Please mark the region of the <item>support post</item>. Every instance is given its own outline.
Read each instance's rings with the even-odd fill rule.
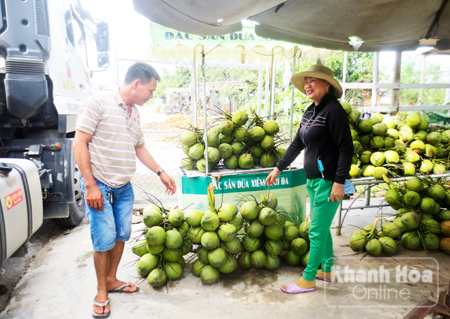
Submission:
[[[262,95],[262,91],[263,69],[261,68],[259,68],[258,73],[258,92],[257,109],[257,115],[260,116],[261,116],[261,111]]]
[[[209,173],[208,149],[207,134],[207,114],[206,93],[206,75],[205,68],[206,70],[204,47],[202,47],[202,63],[203,83],[203,93],[204,115],[204,133],[205,151],[206,157],[205,155],[206,169],[206,175],[210,174]]]
[[[274,114],[275,94],[276,73],[276,65],[274,55],[274,48],[272,48],[272,58],[271,73],[271,77],[270,96],[270,108],[269,119],[273,120],[274,119],[273,114]]]
[[[402,52],[400,51],[396,51],[395,54],[394,72],[393,77],[393,84],[400,83],[401,66],[401,62]],[[398,112],[399,108],[399,94],[400,90],[398,89],[394,89],[393,88],[392,93],[391,105],[396,108],[394,112]]]
[[[373,77],[373,83],[376,84],[378,83],[379,69],[379,52],[375,52],[374,55]],[[377,105],[377,90],[378,89],[374,88],[372,90],[372,107],[376,107]]]
[[[193,64],[191,72],[191,93],[190,120],[192,125],[196,127],[197,125],[197,103],[198,95],[197,72],[196,57],[196,53],[197,45],[193,50]]]

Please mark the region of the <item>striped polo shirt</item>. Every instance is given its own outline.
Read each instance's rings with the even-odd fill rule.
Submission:
[[[89,145],[92,172],[95,179],[100,181],[113,188],[117,188],[123,186],[131,180],[136,170],[136,153],[135,148],[139,148],[144,146],[144,138],[140,123],[139,113],[136,105],[132,104],[132,112],[131,119],[127,114],[127,108],[120,95],[119,91],[115,92],[97,94],[88,99],[82,106],[77,120],[76,129],[92,135]]]

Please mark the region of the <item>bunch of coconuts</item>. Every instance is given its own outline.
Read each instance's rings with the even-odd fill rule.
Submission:
[[[369,118],[362,118],[359,111],[350,107],[347,102],[341,102],[348,115],[351,129],[354,148],[353,162],[349,174],[349,178],[366,177],[373,177],[377,179],[382,179],[383,175],[390,176],[413,176],[417,174],[443,174],[449,166],[448,156],[449,152],[450,131],[434,125],[429,125],[428,120],[417,112],[411,112],[405,118],[406,112],[398,115],[405,120],[396,120],[390,117],[384,117],[379,113],[372,113]]]
[[[274,269],[280,266],[280,257],[289,264],[298,265],[301,261],[306,265],[309,255],[308,233],[309,229],[309,222],[303,222],[299,228],[293,222],[287,221],[286,213],[276,210],[279,201],[273,193],[268,192],[261,195],[260,203],[254,198],[243,203],[239,209],[233,204],[229,203],[223,204],[216,210],[210,205],[209,211],[205,212],[194,210],[186,213],[186,221],[192,226],[188,234],[193,243],[198,245],[196,252],[198,257],[192,268],[192,272],[195,276],[199,276],[203,284],[212,284],[218,281],[220,273],[228,274],[239,268],[243,269],[258,268]]]
[[[207,155],[205,147],[205,135],[203,130],[196,128],[192,128],[180,134],[180,140],[182,144],[182,150],[185,154],[182,160],[182,166],[188,170],[198,170],[202,172],[206,172],[206,156],[208,159],[208,172],[218,165],[231,169],[249,169],[255,166],[269,167],[273,167],[284,154],[286,149],[277,147],[282,140],[277,134],[279,131],[279,126],[277,122],[272,120],[264,121],[254,113],[250,121],[247,112],[239,111],[232,115],[224,112],[224,119],[218,123],[215,127],[206,132],[207,146]]]
[[[175,207],[169,210],[163,208],[156,205],[147,205],[143,211],[143,221],[146,226],[143,230],[143,235],[145,239],[138,240],[132,247],[132,251],[141,258],[136,265],[137,272],[143,277],[146,277],[149,284],[153,287],[159,287],[165,284],[167,280],[175,280],[181,277],[186,263],[183,256],[186,255],[192,251],[192,243],[187,237],[190,226],[185,221],[183,212]]]
[[[432,251],[440,249],[444,252],[450,254],[450,212],[450,191],[447,179],[441,178],[434,179],[425,177],[412,177],[403,183],[397,184],[390,183],[391,187],[385,194],[386,201],[393,209],[397,210],[396,217],[393,223],[397,225],[402,234],[401,241],[402,245],[407,249],[415,250],[423,248],[428,251]]]

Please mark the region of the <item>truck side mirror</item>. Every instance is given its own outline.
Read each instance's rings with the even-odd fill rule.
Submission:
[[[97,29],[95,37],[96,38],[96,42],[97,52],[105,52],[109,51],[109,37],[108,24],[105,22],[100,22],[96,24]]]
[[[102,54],[98,54],[97,59],[97,63],[99,68],[108,68],[110,65],[109,55],[106,53],[100,53]]]

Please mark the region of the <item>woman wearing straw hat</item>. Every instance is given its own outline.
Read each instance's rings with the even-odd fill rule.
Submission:
[[[311,223],[309,232],[310,244],[310,252],[308,264],[301,277],[296,281],[281,287],[281,291],[292,294],[315,291],[315,279],[330,281],[333,256],[332,237],[330,231],[330,227],[340,201],[344,195],[344,184],[351,166],[353,153],[353,144],[349,125],[348,116],[337,99],[342,96],[342,88],[329,68],[321,65],[312,65],[308,71],[295,74],[290,81],[301,91],[314,101],[304,113],[300,126],[293,141],[276,167],[268,176],[265,183],[270,184],[274,183],[282,171],[291,164],[301,151],[305,149],[304,167],[307,179],[307,191],[310,199],[311,211]]]

